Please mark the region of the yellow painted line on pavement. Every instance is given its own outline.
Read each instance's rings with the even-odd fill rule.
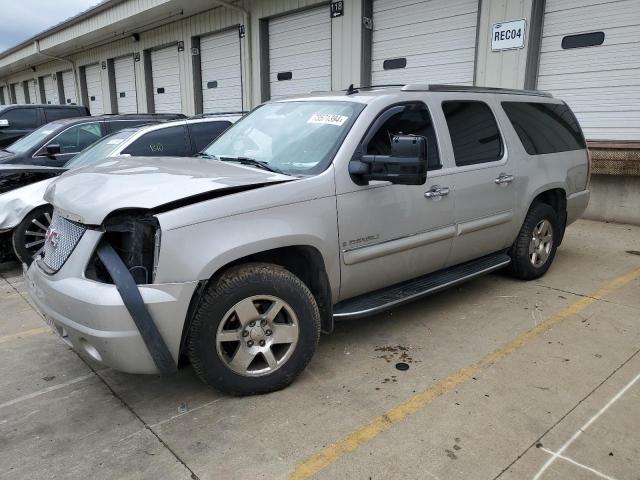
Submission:
[[[288,478],[292,480],[308,479],[346,455],[406,418],[410,415],[423,409],[439,397],[453,390],[469,380],[483,370],[517,351],[564,320],[577,314],[593,303],[630,282],[640,277],[640,267],[612,280],[589,295],[566,307],[533,328],[523,333],[498,349],[490,353],[474,364],[463,368],[439,381],[430,387],[410,397],[407,401],[376,417],[372,421],[346,436],[336,443],[330,445],[298,465]]]
[[[8,342],[19,339],[33,336],[46,333],[50,333],[51,329],[48,327],[40,327],[12,334],[3,336],[0,336],[0,344]]]

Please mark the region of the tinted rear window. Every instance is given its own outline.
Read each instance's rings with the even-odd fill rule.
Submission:
[[[579,124],[568,106],[564,104],[532,103],[524,102],[503,102],[502,105],[504,110],[517,133],[527,153],[531,155],[547,154],[582,149],[586,148],[584,140]]]
[[[47,122],[50,122],[59,119],[68,118],[72,117],[85,116],[83,111],[75,108],[66,108],[45,108],[45,115]]]
[[[202,122],[189,124],[188,126],[197,152],[201,151],[212,142],[225,130],[232,124],[228,121],[215,121],[213,122]]]

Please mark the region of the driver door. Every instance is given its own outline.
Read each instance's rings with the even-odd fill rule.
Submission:
[[[358,186],[354,183],[353,188],[346,192],[337,194],[337,205],[342,279],[340,296],[341,300],[406,280],[443,268],[450,251],[455,231],[453,195],[441,189],[442,195],[431,195],[442,181],[442,177],[431,179],[428,172],[426,181],[423,185],[401,185],[380,181],[371,181],[368,185]],[[429,110],[423,102],[409,102],[403,112],[390,116],[377,130],[366,147],[365,154],[378,155],[389,155],[391,150],[391,139],[394,134],[419,135],[426,138],[427,148],[428,171],[441,169],[439,146]]]
[[[68,128],[49,141],[46,145],[41,148],[35,156],[42,160],[41,164],[48,166],[61,167],[69,160],[84,149],[98,140],[104,135],[102,122],[91,122],[72,126]],[[61,148],[58,154],[48,154],[46,150],[48,145],[57,145]]]

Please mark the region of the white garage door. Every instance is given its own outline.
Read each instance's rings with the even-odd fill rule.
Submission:
[[[474,78],[475,52],[479,0],[373,0],[372,62],[372,85],[418,83],[472,85]]]
[[[235,112],[242,111],[242,92],[240,39],[238,30],[234,29],[201,38],[200,46],[201,60],[203,107],[203,113]]]
[[[180,76],[179,74],[178,53],[176,45],[151,52],[152,74],[153,86],[154,104],[156,113],[178,113],[182,112],[181,103]]]
[[[2,86],[0,86],[0,104],[4,105],[8,103],[7,94],[6,96],[5,88]]]
[[[17,83],[13,84],[13,89],[15,93],[15,103],[20,104],[25,104],[26,102],[22,82]]]
[[[89,102],[88,107],[90,111],[91,115],[102,115],[104,111],[102,96],[102,87],[100,66],[97,64],[85,67],[85,76],[88,100]]]
[[[29,102],[30,104],[34,104],[38,103],[37,91],[36,87],[36,83],[34,79],[32,79],[27,81],[27,83],[29,94]]]
[[[50,74],[43,77],[43,82],[44,92],[45,98],[43,99],[43,103],[52,104],[58,104],[57,95],[54,86],[53,78]]]
[[[640,140],[640,2],[633,0],[610,2],[587,0],[547,0],[545,11],[537,88],[551,92],[568,103],[574,111],[583,128],[586,138],[590,140]]]
[[[63,103],[70,104],[77,104],[76,92],[75,87],[75,81],[73,72],[69,70],[62,73],[63,89],[64,94],[65,98]]]
[[[113,64],[114,70],[116,94],[117,101],[118,113],[122,114],[129,113],[138,113],[137,104],[136,81],[134,62],[133,57],[128,56],[115,59]]]
[[[269,41],[270,91],[272,99],[290,95],[306,93],[313,91],[327,91],[331,89],[331,23],[329,7],[325,6],[269,20]]]

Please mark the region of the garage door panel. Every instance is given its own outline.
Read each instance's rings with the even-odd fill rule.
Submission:
[[[100,115],[104,113],[102,94],[102,87],[100,66],[98,64],[85,67],[85,74],[87,93],[89,103],[88,107],[92,115]]]
[[[169,47],[151,52],[152,76],[154,102],[155,112],[160,113],[180,113],[182,109],[181,106],[181,94],[180,79],[177,47],[173,45]]]
[[[113,64],[115,80],[116,96],[118,112],[122,114],[129,113],[138,113],[137,103],[136,80],[134,62],[132,57],[128,56],[114,59]]]
[[[14,84],[13,85],[13,89],[15,93],[15,103],[20,104],[24,104],[27,102],[26,101],[23,88],[21,83],[16,83]]]
[[[640,6],[636,0],[625,0],[617,2],[598,2],[594,0],[547,0],[546,5],[537,85],[539,89],[549,91],[564,99],[574,111],[584,130],[586,138],[590,140],[640,140],[640,34]],[[591,31],[604,31],[605,39],[603,45],[564,50],[560,45],[564,36]]]
[[[243,107],[242,97],[241,58],[240,39],[237,28],[215,34],[202,37],[200,41],[203,102],[203,112],[208,113],[216,113],[236,111],[241,111]]]
[[[37,93],[36,84],[35,80],[29,80],[28,82],[28,86],[30,99],[30,103],[33,104],[39,103]]]
[[[374,0],[373,7],[372,62],[372,84],[423,82],[473,84],[478,5],[477,0],[458,0],[451,2],[444,0],[414,1],[408,0]],[[384,70],[384,61],[395,58],[406,58],[406,67],[400,69]]]
[[[269,74],[271,98],[275,98],[314,91],[325,91],[331,89],[331,22],[328,5],[296,13],[269,20]],[[280,72],[291,72],[291,80],[277,80]]]

